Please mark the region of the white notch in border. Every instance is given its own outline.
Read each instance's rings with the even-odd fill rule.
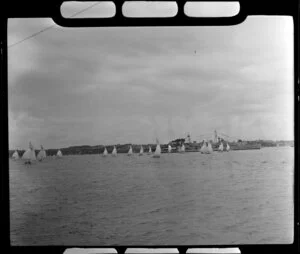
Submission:
[[[63,254],[117,254],[117,253],[116,249],[112,248],[69,248],[65,250]]]
[[[238,1],[232,2],[189,2],[189,1],[185,3],[184,8],[184,14],[190,17],[231,17],[235,16],[239,13],[240,9],[240,5]]]
[[[172,253],[179,254],[179,252],[177,248],[128,248],[127,250],[126,248],[125,254],[137,253],[152,254],[152,253],[159,254]]]
[[[190,248],[192,249],[188,249],[186,253],[189,254],[241,254],[239,248]]]
[[[61,6],[60,5],[61,15],[65,18],[110,18],[115,16],[116,12],[116,7],[113,1],[103,1],[99,2],[95,1],[88,2],[66,1],[67,2],[63,2]],[[74,16],[72,15],[77,14]]]
[[[126,1],[122,6],[122,12],[123,16],[132,18],[134,17],[138,18],[147,17],[173,17],[177,15],[178,9],[177,3],[173,1],[167,1],[163,2],[153,1],[148,2],[144,1]]]

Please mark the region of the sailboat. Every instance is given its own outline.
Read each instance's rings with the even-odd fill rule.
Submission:
[[[154,153],[153,158],[160,158],[161,152],[161,148],[158,142],[157,143],[156,149]]]
[[[133,154],[132,147],[131,145],[127,155],[130,156]]]
[[[34,148],[32,144],[31,143],[30,141],[29,145],[29,149],[26,150],[23,155],[22,158],[23,159],[25,160],[25,164],[30,164],[34,161],[36,161],[36,157]]]
[[[106,146],[103,153],[103,157],[107,156],[108,152],[106,148]]]
[[[152,154],[152,150],[150,145],[149,148],[149,149],[148,153],[151,154]]]
[[[41,149],[38,154],[37,157],[38,160],[41,161],[46,158],[46,152],[41,144]]]
[[[63,155],[61,151],[62,150],[58,150],[57,154],[55,155],[58,157],[62,157]]]
[[[206,144],[204,139],[203,142],[203,143],[200,150],[201,153],[206,153],[207,149]]]
[[[226,149],[227,153],[230,149],[230,147],[228,143],[227,144]]]
[[[139,154],[140,156],[143,155],[143,146],[141,146]]]
[[[185,152],[185,145],[183,143],[180,150],[182,153]]]
[[[170,144],[168,146],[168,153],[171,153],[172,152],[172,148]]]
[[[212,153],[213,151],[212,146],[210,142],[208,142],[208,147],[207,145],[208,149],[208,153]]]
[[[19,155],[17,150],[15,150],[15,151],[12,156],[12,157],[14,160],[18,160],[19,159]]]
[[[224,146],[223,148],[223,144],[222,141],[218,148],[219,153],[220,152],[223,152]]]
[[[117,150],[115,145],[113,150],[112,153],[113,156],[117,156]]]

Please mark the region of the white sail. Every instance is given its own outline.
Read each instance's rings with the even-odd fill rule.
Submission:
[[[171,145],[169,143],[168,148],[168,152],[171,153],[172,149]]]
[[[17,150],[13,153],[12,158],[16,160],[19,159],[19,155],[17,151]]]
[[[139,155],[143,155],[143,146],[141,146],[140,150]]]
[[[115,156],[117,155],[117,150],[115,146],[114,147],[114,148],[112,152],[112,155]]]
[[[46,158],[46,152],[43,147],[42,145],[41,148],[41,149],[38,154],[37,157],[38,160],[41,161]]]
[[[204,140],[203,139],[203,143],[200,150],[201,153],[205,153],[206,151],[206,144]]]
[[[156,149],[153,156],[155,158],[159,158],[161,154],[161,148],[159,144],[157,144]]]
[[[212,148],[211,143],[204,140],[203,139],[203,144],[200,150],[202,152],[200,153],[207,154],[208,154],[212,152],[213,151]]]
[[[40,150],[37,156],[37,158],[39,161],[43,160],[43,157],[42,150]]]
[[[149,153],[152,153],[152,150],[150,145],[149,148]]]
[[[229,151],[230,149],[230,147],[228,143],[227,142],[226,151]]]
[[[185,152],[185,145],[183,143],[181,147],[181,152]]]
[[[40,150],[37,156],[37,159],[40,161],[44,159],[45,157],[46,159],[46,154],[45,150]]]
[[[131,145],[130,148],[128,152],[128,155],[132,155],[133,154],[132,147]]]
[[[218,150],[220,151],[223,151],[224,147],[223,148],[223,143],[221,141],[221,145],[220,143]]]
[[[212,146],[210,142],[208,142],[208,153],[212,153],[213,151]]]
[[[61,150],[58,150],[57,155],[57,157],[62,157],[63,156]]]
[[[108,152],[106,148],[106,146],[103,153],[103,156],[107,156]]]
[[[28,162],[36,161],[36,157],[34,148],[32,144],[31,143],[30,141],[29,145],[29,149],[25,151],[22,157],[24,159]]]
[[[30,160],[31,156],[31,149],[27,149],[23,154],[22,159],[29,160]]]

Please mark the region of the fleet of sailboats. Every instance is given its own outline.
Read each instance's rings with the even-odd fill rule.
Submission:
[[[25,160],[25,164],[30,164],[34,161],[38,160],[40,161],[44,160],[47,156],[46,151],[42,145],[40,150],[36,156],[34,147],[33,146],[31,142],[29,142],[29,147],[23,154],[21,159]],[[202,145],[199,151],[203,154],[209,154],[213,152],[212,144],[211,141],[209,141],[203,140]],[[161,154],[161,147],[157,139],[157,145],[152,157],[155,158],[160,158]],[[230,151],[230,147],[228,141],[225,148],[223,142],[220,142],[220,143],[217,149],[220,152],[226,151]],[[20,158],[17,150],[16,149],[12,155],[12,159],[17,160]],[[183,142],[182,145],[178,148],[178,152],[182,152],[181,153],[185,152],[185,145]],[[133,149],[131,144],[130,146],[127,154],[128,156],[133,155]],[[62,157],[63,155],[60,149],[57,152],[57,154],[52,156],[53,157]],[[112,156],[116,156],[117,154],[117,149],[115,145],[112,152]],[[144,154],[144,149],[142,144],[140,148],[139,154],[140,156]],[[167,152],[170,153],[172,152],[172,148],[171,144],[168,144],[167,148]],[[108,154],[107,148],[105,146],[103,153],[103,157],[107,156]],[[152,154],[152,149],[150,145],[149,147],[148,154]]]

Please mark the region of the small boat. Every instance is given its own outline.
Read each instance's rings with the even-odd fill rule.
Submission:
[[[181,150],[182,153],[185,152],[185,145],[183,144],[182,143]]]
[[[227,153],[230,149],[230,147],[228,143],[227,144],[226,149]]]
[[[63,155],[61,151],[62,150],[58,150],[57,154],[55,155],[58,157],[62,157]]]
[[[106,148],[106,146],[103,153],[103,157],[107,156],[108,152]]]
[[[12,156],[12,157],[14,160],[18,160],[19,159],[19,155],[17,150],[15,150],[15,151]]]
[[[200,150],[201,153],[203,154],[207,154],[212,153],[213,150],[212,149],[211,143],[204,140],[203,139],[203,144]]]
[[[203,143],[201,147],[200,152],[203,153],[203,154],[207,152],[207,148],[205,140],[203,140]]]
[[[148,153],[151,154],[152,154],[152,150],[150,145],[149,148],[149,149]]]
[[[130,147],[127,155],[130,156],[133,154],[132,147],[131,145]]]
[[[141,157],[143,154],[143,146],[141,146],[139,154]]]
[[[157,144],[156,149],[154,153],[153,158],[160,158],[161,152],[161,148],[159,144]]]
[[[207,145],[208,149],[208,153],[212,153],[213,151],[212,146],[210,142],[208,142],[208,147]]]
[[[218,148],[219,153],[220,152],[223,152],[224,148],[223,145],[222,141]]]
[[[171,153],[172,152],[172,148],[170,144],[168,146],[168,153]]]
[[[158,138],[157,140],[156,138],[156,145],[157,143],[156,148],[154,154],[152,157],[155,158],[160,158],[161,152],[161,148],[159,142]]]
[[[38,160],[41,161],[46,158],[46,152],[41,144],[41,149],[38,154],[37,157]]]
[[[31,143],[30,141],[29,145],[29,149],[25,151],[22,157],[22,159],[26,160],[25,161],[25,164],[32,164],[32,162],[36,161],[36,157],[34,148],[32,144]]]
[[[117,150],[115,145],[113,150],[112,153],[113,156],[117,156]]]

